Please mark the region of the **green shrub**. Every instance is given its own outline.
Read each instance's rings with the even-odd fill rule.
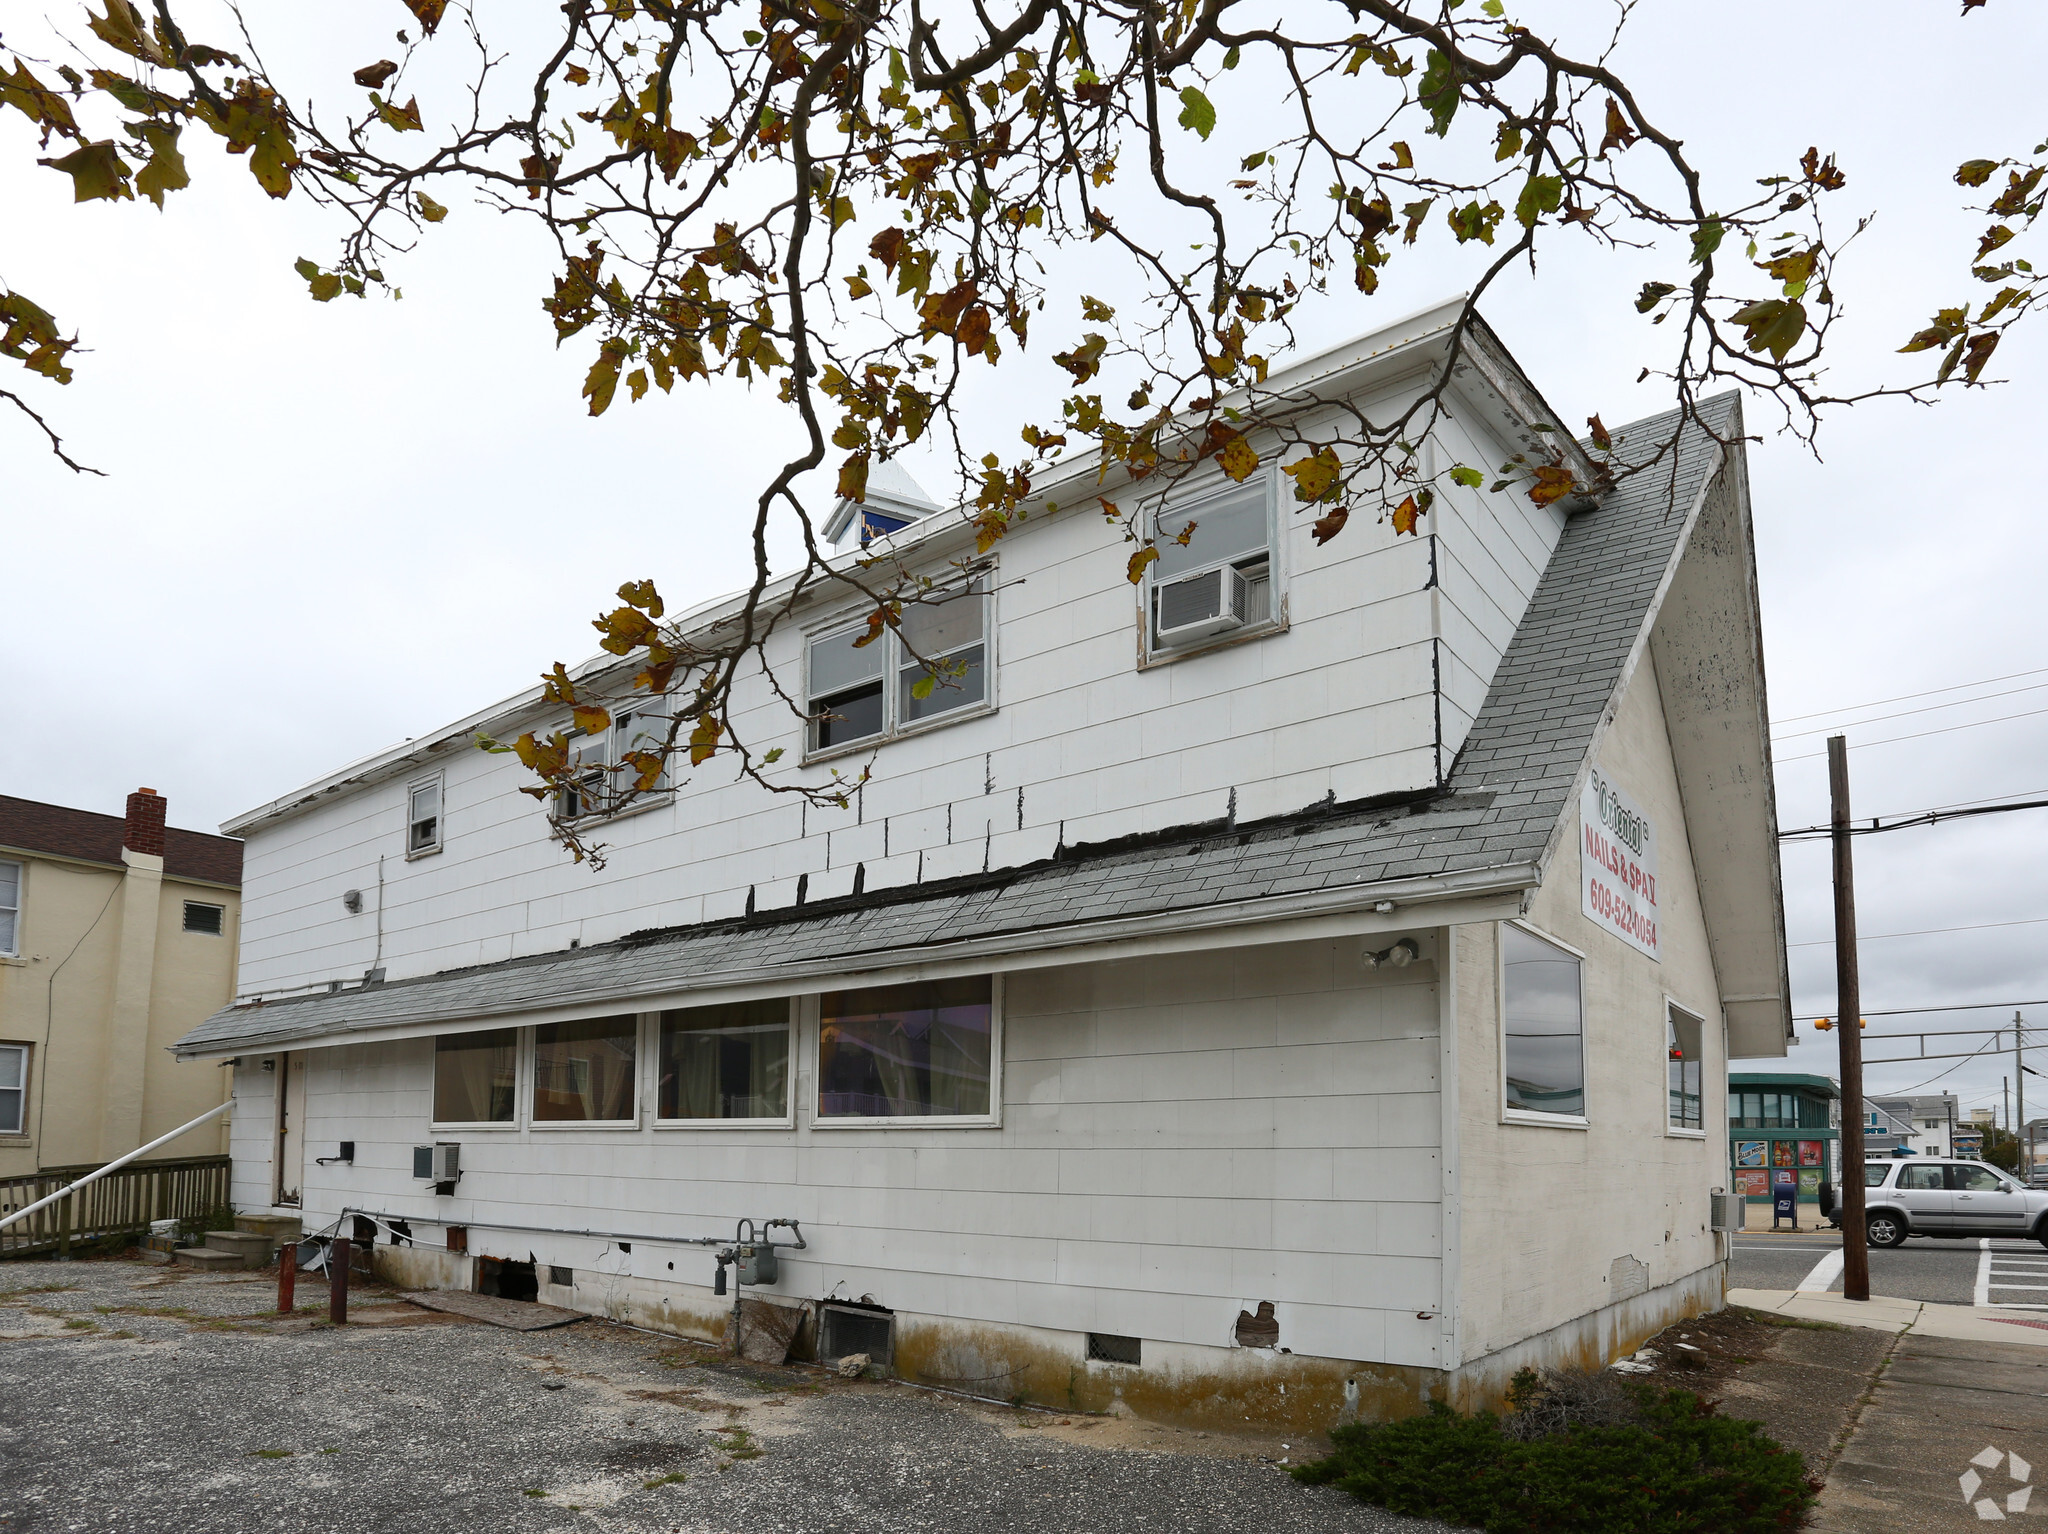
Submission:
[[[1807,1478],[1802,1458],[1764,1437],[1758,1424],[1726,1418],[1692,1392],[1631,1383],[1634,1421],[1616,1424],[1575,1421],[1558,1431],[1532,1437],[1512,1436],[1493,1413],[1460,1414],[1437,1402],[1424,1415],[1389,1424],[1340,1426],[1332,1431],[1334,1453],[1292,1472],[1303,1483],[1334,1485],[1392,1511],[1476,1527],[1494,1534],[1759,1534],[1801,1527],[1819,1487]],[[1528,1409],[1551,1395],[1525,1370],[1510,1399]]]

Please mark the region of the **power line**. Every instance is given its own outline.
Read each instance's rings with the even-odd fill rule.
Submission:
[[[1919,1015],[1968,1010],[1995,1010],[2033,1006],[2048,1006],[2048,999],[2021,1001],[2007,1001],[1995,1003],[1933,1005],[1906,1009],[1864,1010],[1859,1013],[1862,1017]],[[1794,1021],[1811,1021],[1832,1017],[1832,1012],[1797,1016]],[[2032,1025],[2039,1031],[2048,1032],[2048,1028]]]
[[[2048,713],[2048,709],[2039,709],[2015,714],[1896,737],[1890,737],[1875,741],[1854,742],[1849,749],[1860,749],[1946,733]],[[1825,756],[1825,752],[1780,759],[1785,763],[1818,758]]]
[[[2048,924],[2048,917],[1993,923],[1981,923],[1937,929],[1930,929],[1888,934],[1859,934],[1859,942],[1974,931],[2034,924]],[[1834,938],[1788,943],[1786,947],[1815,946],[1833,946]]]
[[[1854,824],[1844,827],[1847,834],[1854,836],[1874,834],[1936,823],[1943,820],[1967,818],[2027,809],[2048,807],[2047,798],[1945,810],[1929,810],[1885,823],[1882,817],[1873,817],[1868,825]],[[1835,830],[1831,825],[1819,825],[1779,833],[1780,841],[1831,838]]]
[[[1851,721],[1846,724],[1817,727],[1773,736],[1773,740],[1787,740],[1815,734],[1837,733],[1841,729],[1849,728],[1982,702],[2048,687],[2048,683],[2034,683],[2017,689],[1954,700],[1944,703]]]
[[[1932,689],[1921,692],[1873,701],[1862,705],[1845,706],[1837,709],[1787,717],[1776,722],[1782,725],[1814,717],[1833,717],[1860,711],[1865,708],[1876,707],[1995,683],[2048,672],[2048,667]]]

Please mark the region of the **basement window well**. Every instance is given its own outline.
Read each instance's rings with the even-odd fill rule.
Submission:
[[[828,1364],[854,1354],[866,1354],[873,1362],[887,1366],[893,1365],[893,1313],[879,1308],[826,1303],[820,1306],[818,1322],[818,1361]]]

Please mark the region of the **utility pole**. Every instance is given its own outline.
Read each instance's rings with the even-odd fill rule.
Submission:
[[[2013,1071],[2015,1117],[2014,1126],[2016,1146],[2020,1148],[2022,1156],[2018,1174],[2022,1183],[2030,1182],[2031,1175],[2031,1151],[2026,1145],[2024,1097],[2023,1026],[2022,1014],[2016,1010],[2014,1018],[2015,1037]]]
[[[1850,797],[1845,736],[1835,735],[1827,740],[1831,802],[1839,1056],[1841,1079],[1843,1170],[1842,1208],[1843,1292],[1846,1299],[1866,1302],[1870,1296],[1866,1221],[1860,991],[1850,829]]]

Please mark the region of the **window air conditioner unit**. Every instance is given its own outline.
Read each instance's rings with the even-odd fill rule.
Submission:
[[[414,1178],[452,1185],[460,1177],[459,1156],[459,1143],[439,1143],[431,1146],[415,1146],[413,1154],[413,1174]]]
[[[1242,572],[1228,565],[1156,586],[1156,633],[1160,645],[1177,645],[1244,625],[1247,608],[1247,582]]]

